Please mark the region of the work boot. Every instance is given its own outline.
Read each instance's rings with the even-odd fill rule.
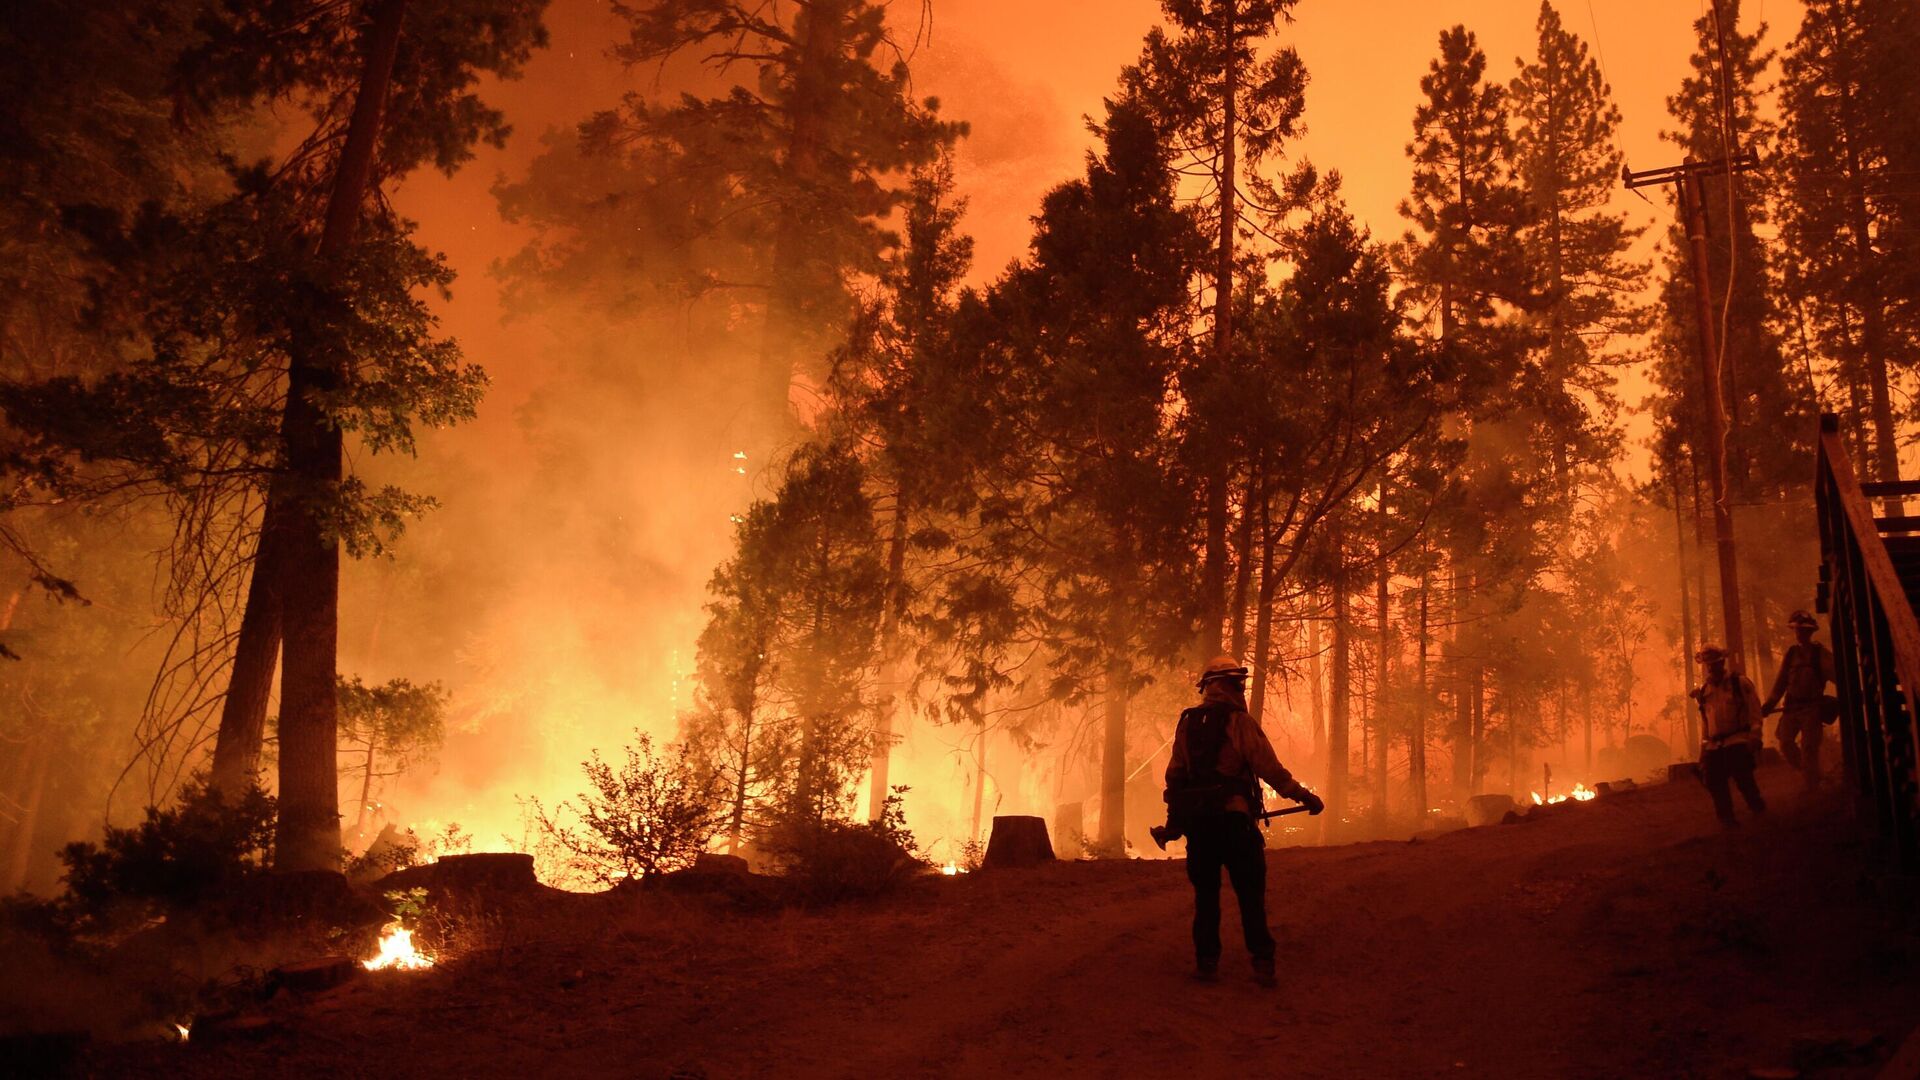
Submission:
[[[1218,957],[1200,957],[1196,959],[1194,974],[1193,976],[1196,981],[1206,983],[1213,983],[1218,981]]]
[[[1254,980],[1260,987],[1271,988],[1277,985],[1275,973],[1275,959],[1271,956],[1256,956],[1252,961]]]

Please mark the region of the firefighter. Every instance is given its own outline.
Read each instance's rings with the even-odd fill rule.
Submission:
[[[1248,714],[1244,694],[1248,669],[1226,655],[1207,664],[1197,684],[1203,701],[1181,714],[1165,779],[1169,826],[1153,831],[1158,842],[1183,834],[1187,840],[1187,874],[1196,894],[1192,932],[1198,980],[1216,980],[1221,947],[1220,918],[1221,873],[1224,868],[1235,892],[1256,981],[1263,986],[1274,986],[1274,942],[1266,922],[1264,840],[1254,820],[1261,806],[1259,781],[1264,780],[1282,796],[1301,803],[1317,816],[1325,807],[1320,798],[1297,781],[1278,759],[1258,723]]]
[[[1820,781],[1820,751],[1824,724],[1837,716],[1837,709],[1828,706],[1837,702],[1826,694],[1826,688],[1834,679],[1833,655],[1825,646],[1812,639],[1818,625],[1812,615],[1803,610],[1793,612],[1788,621],[1798,640],[1787,650],[1770,693],[1762,708],[1762,715],[1772,714],[1784,702],[1776,732],[1780,750],[1787,763],[1802,770],[1807,790],[1816,790]]]
[[[1699,767],[1722,825],[1730,829],[1738,827],[1729,784],[1738,786],[1752,814],[1762,815],[1767,807],[1754,778],[1761,736],[1761,704],[1751,679],[1728,668],[1728,652],[1716,645],[1705,645],[1695,656],[1705,669],[1704,685],[1692,691],[1703,718],[1703,740]]]

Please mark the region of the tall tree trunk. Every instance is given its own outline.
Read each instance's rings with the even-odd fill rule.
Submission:
[[[1337,832],[1346,810],[1349,772],[1349,743],[1351,706],[1350,627],[1350,600],[1345,565],[1344,530],[1337,524],[1332,531],[1332,544],[1334,552],[1333,591],[1331,714],[1328,738],[1328,794],[1329,828]]]
[[[257,774],[264,735],[264,726],[281,647],[281,589],[291,501],[278,480],[268,494],[237,640],[227,693],[224,697],[210,773],[210,785],[219,793],[228,797],[244,790]]]
[[[749,703],[739,709],[742,722],[740,744],[735,785],[730,812],[728,831],[728,850],[730,854],[737,854],[742,843],[745,809],[748,797],[754,717],[753,706]]]
[[[1509,700],[1506,710],[1507,740],[1507,754],[1509,770],[1509,795],[1516,798],[1520,797],[1525,779],[1522,773],[1519,732],[1522,725],[1523,711]]]
[[[1256,560],[1254,553],[1257,508],[1264,502],[1261,491],[1261,477],[1258,468],[1250,466],[1245,483],[1243,503],[1237,530],[1235,549],[1237,563],[1229,619],[1231,630],[1231,653],[1244,664],[1247,639],[1246,612],[1249,600],[1254,567]]]
[[[1383,821],[1387,815],[1389,764],[1391,740],[1388,722],[1391,662],[1389,569],[1386,554],[1384,490],[1381,495],[1381,523],[1382,531],[1376,580],[1376,643],[1377,657],[1374,704],[1373,818]]]
[[[1101,810],[1099,826],[1099,849],[1105,857],[1118,857],[1124,854],[1126,745],[1127,714],[1131,666],[1120,648],[1110,644],[1104,677],[1104,738],[1102,758]]]
[[[1758,588],[1747,591],[1748,604],[1754,627],[1752,638],[1756,656],[1751,675],[1757,686],[1770,686],[1774,665],[1774,655],[1768,632],[1769,626],[1765,618],[1764,605]],[[1759,581],[1758,575],[1750,574],[1748,580]]]
[[[283,426],[288,472],[301,491],[300,505],[291,510],[282,587],[283,674],[276,865],[283,870],[336,869],[340,860],[340,823],[337,766],[337,667],[339,540],[322,498],[338,490],[343,474],[343,432],[326,412],[325,399],[340,385],[346,360],[310,340],[294,344]],[[355,106],[337,169],[320,246],[322,265],[340,266],[353,247],[374,173],[376,151],[406,1],[380,0],[364,35],[366,54]]]
[[[818,821],[822,816],[820,781],[823,777],[823,766],[820,760],[821,724],[826,718],[823,708],[825,693],[824,686],[823,657],[809,657],[799,697],[800,731],[794,808],[810,821]],[[807,641],[818,642],[825,641],[828,601],[827,586],[831,564],[828,525],[823,517],[818,527],[814,569],[816,585]]]
[[[908,529],[908,504],[904,487],[897,487],[888,551],[888,574],[880,633],[880,652],[885,669],[884,702],[876,718],[871,763],[872,772],[868,819],[873,822],[881,821],[889,791],[890,753],[905,680],[901,677],[903,662],[896,654],[900,618],[904,595],[904,568]]]
[[[1688,683],[1693,657],[1696,651],[1688,579],[1688,561],[1678,479],[1677,475],[1671,478],[1671,485],[1676,531],[1678,581],[1681,606],[1683,639],[1680,667],[1680,682],[1684,688]],[[1681,711],[1685,720],[1690,753],[1698,747],[1698,735],[1694,710],[1683,707]]]
[[[1219,5],[1227,60],[1223,75],[1220,166],[1217,178],[1219,229],[1216,241],[1215,292],[1213,318],[1214,369],[1211,374],[1217,385],[1224,384],[1231,364],[1233,283],[1237,221],[1237,52],[1232,46],[1237,36],[1235,3]],[[1229,513],[1227,493],[1230,473],[1225,435],[1216,424],[1210,432],[1206,546],[1203,573],[1205,632],[1212,652],[1220,651],[1226,601],[1226,538]]]
[[[1583,685],[1581,692],[1581,706],[1584,734],[1584,755],[1587,775],[1591,777],[1594,766],[1593,721],[1592,698],[1591,688]]]
[[[1256,600],[1253,665],[1249,705],[1251,714],[1257,722],[1263,720],[1266,684],[1270,676],[1273,606],[1279,578],[1274,572],[1277,538],[1272,526],[1270,513],[1263,498],[1259,507],[1260,573]]]
[[[375,765],[375,760],[377,737],[370,734],[365,755],[363,778],[359,799],[359,805],[354,830],[357,837],[363,832],[370,798],[371,779]]]
[[[1450,568],[1453,618],[1450,665],[1452,669],[1455,744],[1453,766],[1455,799],[1462,802],[1473,793],[1476,785],[1475,766],[1477,755],[1473,723],[1473,683],[1471,663],[1466,653],[1469,600],[1466,573],[1457,559]]]
[[[1097,847],[1107,857],[1123,857],[1126,820],[1125,794],[1128,708],[1133,672],[1130,648],[1133,588],[1131,578],[1111,582],[1104,628],[1104,736],[1101,763],[1101,809]],[[1132,547],[1123,544],[1119,564],[1125,573],[1131,567]]]
[[[758,365],[748,419],[762,451],[778,444],[792,431],[793,419],[789,405],[793,376],[808,329],[802,315],[810,290],[831,286],[816,270],[817,245],[810,235],[815,206],[781,206],[770,261],[770,275]],[[789,125],[783,171],[796,192],[814,191],[825,187],[823,120],[836,105],[835,88],[828,77],[832,59],[845,40],[851,0],[815,0],[802,6],[796,21],[799,54],[785,107]]]
[[[1413,727],[1409,734],[1409,775],[1414,813],[1423,821],[1429,807],[1426,770],[1426,748],[1430,686],[1430,611],[1431,573],[1424,555],[1424,542],[1418,600],[1417,653],[1417,684],[1415,688],[1415,710]]]
[[[976,843],[980,841],[981,836],[984,786],[987,779],[986,765],[989,732],[983,723],[977,734],[975,758],[975,772],[972,795],[971,821],[969,838]]]
[[[1470,731],[1472,751],[1470,781],[1472,794],[1480,793],[1488,767],[1487,756],[1486,720],[1487,716],[1485,676],[1485,669],[1477,663],[1472,666],[1470,677]]]
[[[1854,106],[1855,86],[1844,64],[1834,82],[1843,144],[1842,160],[1847,188],[1847,211],[1855,260],[1855,280],[1876,280],[1873,220],[1864,181],[1865,175],[1856,141],[1860,126]],[[1897,481],[1900,477],[1896,426],[1892,407],[1884,314],[1879,304],[1871,301],[1858,306],[1862,327],[1862,364],[1869,384],[1874,428],[1875,464],[1881,481]],[[1896,497],[1886,500],[1886,513],[1896,515],[1904,513],[1903,500]],[[1838,26],[1834,27],[1836,53],[1843,55]]]
[[[22,771],[24,785],[20,800],[20,813],[9,847],[5,877],[5,895],[13,895],[25,887],[39,830],[40,811],[52,754],[51,740],[43,730],[31,736],[25,753],[28,758]]]
[[[1315,765],[1321,770],[1324,788],[1331,776],[1328,753],[1328,734],[1326,688],[1326,665],[1323,659],[1323,641],[1320,630],[1320,615],[1316,609],[1307,619],[1312,733],[1312,745]]]

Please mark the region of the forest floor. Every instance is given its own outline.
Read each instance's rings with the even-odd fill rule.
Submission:
[[[1716,827],[1705,792],[1690,782],[1649,787],[1521,824],[1464,830],[1429,840],[1270,851],[1269,916],[1280,945],[1281,987],[1264,991],[1251,982],[1230,899],[1226,903],[1227,951],[1218,985],[1190,980],[1190,891],[1177,861],[1082,862],[927,880],[881,902],[757,915],[717,909],[697,897],[651,895],[587,908],[426,972],[372,974],[298,1005],[272,1034],[253,1042],[124,1045],[92,1051],[86,1071],[110,1076],[443,1076],[704,1077],[1087,1076],[1297,1077],[1872,1076],[1920,1021],[1920,949],[1909,886],[1884,874],[1840,800],[1799,797],[1797,778],[1775,766],[1760,775],[1775,812],[1731,834]]]

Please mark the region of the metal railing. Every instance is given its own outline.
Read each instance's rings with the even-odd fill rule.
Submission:
[[[1860,484],[1841,439],[1836,415],[1821,416],[1815,494],[1822,558],[1817,607],[1830,616],[1838,694],[1842,707],[1839,723],[1846,777],[1860,798],[1863,815],[1873,817],[1884,840],[1904,867],[1916,866],[1916,827],[1920,822],[1920,783],[1916,783],[1915,716],[1920,714],[1920,628],[1910,596],[1920,595],[1920,535],[1920,518],[1896,514],[1876,519],[1869,500],[1920,495],[1920,480]]]

